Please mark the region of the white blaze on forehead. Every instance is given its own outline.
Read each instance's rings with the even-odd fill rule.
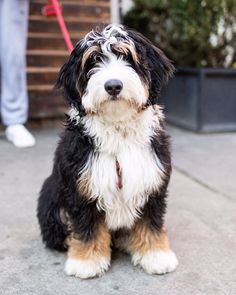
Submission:
[[[112,36],[117,35],[117,33],[126,37],[128,36],[128,33],[125,31],[123,26],[121,25],[117,25],[113,24],[108,26],[103,30],[103,34],[108,38],[110,38]]]
[[[98,52],[100,46],[102,53],[108,56],[109,57],[112,52],[112,48],[114,45],[114,49],[119,52],[125,54],[130,53],[135,61],[138,62],[138,59],[134,43],[129,37],[127,32],[122,25],[110,25],[106,27],[105,27],[103,31],[99,32],[93,30],[87,34],[81,44],[82,48],[83,47],[87,46],[88,48],[85,52],[85,53],[90,51],[90,48],[98,48]]]
[[[128,32],[123,29],[125,28],[121,25],[113,25],[106,26],[102,32],[98,32],[93,30],[86,35],[83,42],[82,41],[82,46],[86,46],[84,45],[90,46],[95,43],[100,44],[108,43],[112,44],[120,40],[130,43],[131,41],[128,37]]]

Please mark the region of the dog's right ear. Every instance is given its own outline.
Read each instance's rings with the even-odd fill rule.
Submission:
[[[81,66],[82,62],[83,53],[85,49],[83,45],[83,40],[79,41],[75,48],[72,52],[68,60],[62,67],[59,73],[58,78],[56,84],[56,88],[62,90],[65,99],[68,104],[76,108],[81,116],[84,115],[84,109],[81,102],[81,98],[83,94],[84,87],[86,83],[86,76],[82,70]]]

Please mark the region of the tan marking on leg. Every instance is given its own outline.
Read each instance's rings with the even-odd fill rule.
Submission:
[[[170,249],[169,244],[169,242],[166,230],[164,228],[161,232],[157,232],[150,229],[145,224],[141,219],[134,227],[131,233],[131,241],[130,248],[132,253],[138,252],[142,255],[146,253],[147,251],[152,250],[160,250],[167,251]]]
[[[103,221],[99,226],[98,231],[96,235],[93,240],[86,242],[81,241],[72,236],[68,241],[69,248],[68,253],[68,257],[70,258],[84,260],[89,260],[87,259],[95,260],[100,258],[101,257],[110,257],[111,251],[110,247],[111,241],[111,236],[109,232],[107,227]]]
[[[165,229],[158,233],[158,232],[150,230],[144,222],[141,219],[135,226],[132,232],[131,245],[130,245],[132,257],[132,261],[134,265],[138,265],[142,267],[147,273],[152,274],[164,274],[175,270],[178,264],[178,261],[173,251],[170,249],[167,234]]]
[[[65,271],[67,275],[79,277],[85,279],[97,276],[103,275],[105,271],[107,271],[110,265],[111,251],[110,245],[111,241],[111,236],[109,232],[107,227],[104,222],[99,224],[98,230],[95,235],[93,239],[87,242],[84,242],[78,239],[75,234],[71,236],[68,240],[69,249],[68,252],[68,257],[65,266]]]

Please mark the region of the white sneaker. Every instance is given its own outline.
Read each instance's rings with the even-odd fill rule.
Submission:
[[[6,133],[6,138],[13,143],[16,147],[23,148],[30,147],[34,146],[36,142],[34,137],[33,136],[24,126],[25,125],[18,124],[14,124],[16,125],[10,125],[6,128],[5,135]]]

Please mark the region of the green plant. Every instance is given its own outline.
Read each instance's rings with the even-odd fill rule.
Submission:
[[[174,61],[177,66],[212,67],[232,67],[236,57],[236,0],[134,0],[134,7],[123,17],[123,23],[141,32],[155,43],[158,47],[162,48],[169,57]]]

